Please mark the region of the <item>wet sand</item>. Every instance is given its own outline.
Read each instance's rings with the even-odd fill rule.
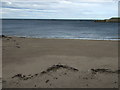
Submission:
[[[81,40],[76,40],[70,39],[72,40],[64,39],[37,39],[33,38],[15,37],[3,37],[3,54],[2,52],[3,60],[3,88],[117,88],[118,86],[118,43],[117,41],[113,41]]]

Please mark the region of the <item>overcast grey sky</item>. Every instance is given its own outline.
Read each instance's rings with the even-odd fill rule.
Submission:
[[[0,11],[0,13],[2,16],[2,18],[24,18],[41,19],[101,19],[113,17],[117,17],[118,15],[118,0],[2,0],[0,3],[1,5],[2,3],[2,11]]]

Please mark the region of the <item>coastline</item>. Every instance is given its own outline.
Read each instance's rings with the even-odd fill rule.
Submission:
[[[21,36],[13,35],[15,36],[4,35],[0,35],[0,37],[13,37],[24,38],[37,39],[54,39],[58,40],[56,39],[61,40],[59,39],[64,40],[80,40],[93,41],[118,41],[119,43],[120,39],[120,38],[116,38],[106,39],[100,39],[86,38],[65,38],[53,37],[54,38],[46,37],[37,37],[25,36]]]
[[[3,83],[3,87],[8,88],[19,88],[23,87],[32,88],[117,88],[118,86],[118,73],[117,75],[118,67],[118,41],[110,40],[90,40],[68,39],[47,39],[16,37],[12,37],[8,36],[2,38],[3,48],[3,78],[4,82]],[[44,70],[44,75],[43,73]]]

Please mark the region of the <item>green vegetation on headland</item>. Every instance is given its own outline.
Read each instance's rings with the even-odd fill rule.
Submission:
[[[120,24],[120,17],[115,17],[113,18],[101,20],[93,20],[96,22],[119,22]]]

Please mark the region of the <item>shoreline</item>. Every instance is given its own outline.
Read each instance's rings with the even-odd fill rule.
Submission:
[[[54,39],[63,40],[61,39],[66,40],[80,40],[93,41],[118,41],[119,43],[120,39],[120,38],[116,39],[117,38],[113,39],[92,39],[88,38],[90,39],[84,38],[44,38],[40,37],[42,38],[38,37],[33,37],[27,36],[29,37],[25,36],[13,36],[5,35],[1,35],[0,37],[13,37],[24,38],[37,39]]]

